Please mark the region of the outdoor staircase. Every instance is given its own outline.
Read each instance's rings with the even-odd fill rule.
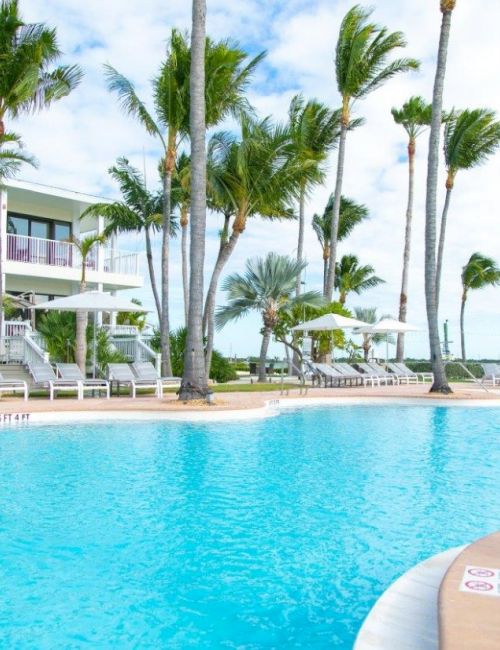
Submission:
[[[23,380],[27,383],[29,388],[31,388],[33,384],[32,378],[28,370],[27,366],[19,363],[11,363],[9,364],[0,364],[0,372],[4,380]]]

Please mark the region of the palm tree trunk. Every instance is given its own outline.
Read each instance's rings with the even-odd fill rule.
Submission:
[[[266,382],[266,362],[267,354],[272,333],[271,328],[264,326],[261,348],[259,361],[258,382]]]
[[[339,220],[345,156],[347,129],[349,121],[348,106],[344,103],[343,114],[341,124],[341,129],[339,141],[336,181],[331,226],[331,239],[326,281],[325,285],[324,296],[331,303],[333,295],[337,249]]]
[[[329,251],[324,251],[323,256],[323,294],[326,295],[327,276],[328,272],[328,267]]]
[[[171,161],[168,160],[171,153],[170,150],[167,154],[166,168],[163,177],[163,191],[164,195],[162,233],[161,260],[161,307],[160,330],[160,339],[162,359],[162,376],[171,376],[170,342],[169,307],[169,254],[170,232],[171,198],[171,184],[172,178]]]
[[[231,237],[224,245],[222,240],[218,255],[212,274],[207,294],[204,311],[203,326],[204,331],[207,337],[205,354],[206,376],[208,381],[210,370],[214,344],[215,324],[215,301],[218,284],[222,271],[234,250],[241,232],[233,230]]]
[[[447,51],[451,24],[451,15],[454,4],[451,0],[441,0],[442,16],[442,21],[434,87],[433,91],[432,116],[429,144],[426,197],[425,256],[425,289],[431,361],[434,375],[434,382],[431,388],[431,392],[440,392],[446,394],[451,392],[446,376],[441,353],[436,296],[436,219],[440,132],[442,120],[443,91],[446,68]]]
[[[445,237],[446,233],[447,219],[453,185],[449,185],[447,181],[447,188],[445,201],[441,218],[439,242],[438,246],[436,268],[436,308],[439,309],[440,290],[444,253]]]
[[[406,322],[407,316],[407,303],[408,283],[411,246],[412,219],[413,213],[414,187],[414,169],[415,147],[415,140],[411,137],[408,147],[409,170],[408,199],[406,215],[405,238],[403,260],[402,282],[401,287],[399,311],[399,321]],[[404,359],[404,333],[399,333],[397,339],[396,360],[401,363]]]
[[[191,182],[190,264],[189,306],[187,336],[183,376],[178,399],[186,400],[206,397],[208,390],[205,369],[203,338],[203,280],[205,249],[206,221],[206,160],[205,137],[206,131],[205,108],[205,50],[206,28],[206,0],[193,0],[192,7],[190,94]]]
[[[187,214],[183,214],[180,221],[181,229],[181,257],[182,271],[183,293],[184,307],[185,325],[187,326],[188,321],[189,301],[189,276],[188,253],[188,221]]]
[[[466,362],[465,338],[464,321],[465,308],[467,297],[467,292],[465,288],[464,288],[462,296],[460,318],[461,345],[462,360]]]
[[[149,228],[145,228],[146,251],[146,255],[150,280],[151,288],[153,293],[155,304],[157,310],[159,322],[161,321],[162,314],[161,307],[161,303],[158,292],[154,267],[152,250],[150,233]]]
[[[304,236],[304,224],[305,218],[304,214],[305,204],[305,194],[303,189],[301,189],[299,200],[299,228],[297,250],[297,261],[301,262],[303,258]],[[299,296],[301,293],[301,286],[302,274],[297,275],[296,292],[296,296]]]
[[[83,375],[86,376],[86,368],[87,346],[86,334],[88,322],[88,314],[86,311],[76,310],[76,317],[75,348],[75,360]],[[85,268],[86,262],[86,258],[82,256],[82,278],[79,289],[81,294],[86,291]]]

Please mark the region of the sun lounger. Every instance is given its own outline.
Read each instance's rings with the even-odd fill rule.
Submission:
[[[48,362],[43,364],[28,364],[28,368],[35,385],[43,387],[48,387],[49,391],[50,400],[53,400],[56,393],[59,392],[77,392],[77,398],[82,400],[83,396],[81,386],[81,382],[73,380],[68,380],[58,379],[52,367]]]
[[[391,380],[395,385],[400,383],[401,374],[395,375],[393,373],[389,373],[385,368],[378,364],[374,362],[369,362],[367,365],[372,369],[375,375],[381,378],[386,378]]]
[[[357,365],[363,373],[365,373],[369,376],[375,377],[378,381],[378,385],[391,383],[392,384],[397,384],[399,380],[395,376],[385,372],[386,371],[380,372],[374,369],[371,364],[358,362]]]
[[[14,379],[6,380],[0,373],[0,393],[6,392],[9,393],[15,393],[19,391],[23,392],[25,402],[28,398],[28,387],[26,382],[22,380],[18,380]]]
[[[326,388],[328,384],[332,387],[335,385],[340,386],[342,382],[346,386],[347,378],[343,374],[333,369],[332,367],[325,363],[307,362],[307,363],[313,375],[313,382],[315,377],[320,383],[323,379]]]
[[[136,396],[136,392],[137,388],[154,388],[157,397],[160,398],[162,392],[158,382],[158,378],[154,379],[141,379],[137,378],[129,364],[121,363],[110,363],[108,366],[108,378],[110,382],[116,382],[119,390],[120,385],[129,386],[131,395],[134,399]]]
[[[409,371],[408,372],[404,371],[395,363],[387,362],[386,366],[392,374],[393,373],[397,378],[398,376],[399,383],[412,384],[410,383],[419,384],[419,378],[417,374],[413,372]]]
[[[158,382],[159,396],[163,398],[163,390],[165,386],[177,385],[181,380],[181,378],[173,376],[167,377],[161,377],[154,366],[151,362],[135,362],[131,364],[134,373],[138,380],[154,381]]]
[[[56,363],[56,371],[61,379],[67,381],[75,381],[80,383],[80,388],[82,397],[83,399],[85,391],[98,392],[105,392],[107,400],[110,398],[110,389],[109,382],[104,379],[89,379],[85,378],[79,367],[76,363]]]
[[[371,384],[373,388],[373,386],[379,383],[378,378],[374,375],[369,375],[365,373],[360,372],[354,368],[350,364],[343,362],[339,362],[335,363],[333,367],[340,372],[344,373],[347,376],[354,376],[363,385]]]
[[[403,372],[407,373],[410,377],[415,375],[419,378],[421,378],[424,384],[428,379],[432,384],[434,381],[434,376],[432,372],[414,372],[403,363],[402,362],[398,362],[393,364],[397,367]]]
[[[481,379],[481,383],[491,382],[493,386],[500,384],[500,365],[493,363],[481,363],[482,368],[484,372],[484,375]]]

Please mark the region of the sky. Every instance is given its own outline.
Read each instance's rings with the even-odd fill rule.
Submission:
[[[135,165],[145,170],[151,188],[155,183],[159,147],[131,118],[124,115],[104,83],[102,64],[109,63],[134,82],[139,95],[150,105],[151,82],[163,58],[171,28],[189,29],[191,4],[188,0],[86,0],[22,0],[20,4],[26,22],[41,21],[57,28],[64,63],[79,63],[86,73],[82,84],[69,96],[45,112],[20,118],[14,126],[41,164],[37,170],[25,168],[19,178],[112,198],[119,196],[106,170],[123,154]],[[371,3],[375,21],[405,33],[408,44],[402,54],[420,59],[421,71],[400,75],[355,106],[356,116],[365,118],[367,124],[348,135],[343,194],[368,206],[371,217],[340,245],[339,254],[355,253],[363,264],[371,264],[386,283],[359,295],[350,294],[346,307],[377,307],[379,314],[398,315],[407,189],[406,137],[402,127],[395,124],[389,109],[400,106],[412,95],[431,97],[441,13],[438,0],[415,3],[409,0],[380,0]],[[260,116],[284,121],[291,97],[299,92],[335,108],[340,104],[334,75],[334,50],[341,19],[353,3],[342,0],[208,0],[207,33],[214,39],[233,38],[251,54],[266,50],[268,55],[255,74],[248,96]],[[459,315],[461,292],[460,271],[472,253],[479,252],[500,259],[500,217],[498,209],[500,154],[496,154],[484,166],[458,174],[451,202],[443,275],[440,322],[449,319],[451,350],[459,356]],[[497,27],[500,17],[498,0],[475,1],[459,1],[453,16],[445,91],[445,108],[500,108],[500,87],[497,82],[499,53]],[[408,320],[422,330],[407,336],[406,356],[428,357],[424,292],[424,215],[426,163],[428,134],[423,134],[417,142],[416,183]],[[469,294],[466,319],[468,357],[500,357],[500,289],[490,288]],[[250,221],[224,274],[243,271],[246,259],[272,251],[292,255],[296,253],[298,223],[269,222],[256,218]],[[305,254],[308,262],[305,278],[307,290],[321,289],[322,260],[320,248],[309,222],[315,212],[322,212],[335,181],[336,152],[332,152],[325,185],[315,189],[306,206]],[[258,354],[261,322],[257,313],[227,327],[216,336],[216,347],[226,354],[242,356]],[[183,324],[179,241],[172,243],[171,323],[174,328]],[[218,246],[219,216],[208,214],[206,273],[208,279]],[[145,290],[130,292],[153,310],[152,296],[145,276]],[[143,252],[142,237],[129,236],[122,247]],[[442,207],[445,191],[444,165],[441,159],[438,211]],[[273,343],[270,354],[282,358],[283,346]],[[219,292],[218,305],[225,299]],[[231,123],[216,128],[232,128]]]

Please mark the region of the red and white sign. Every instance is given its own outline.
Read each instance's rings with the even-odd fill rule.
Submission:
[[[460,591],[477,594],[500,597],[500,569],[485,567],[472,566],[468,565],[465,568],[460,587]]]

